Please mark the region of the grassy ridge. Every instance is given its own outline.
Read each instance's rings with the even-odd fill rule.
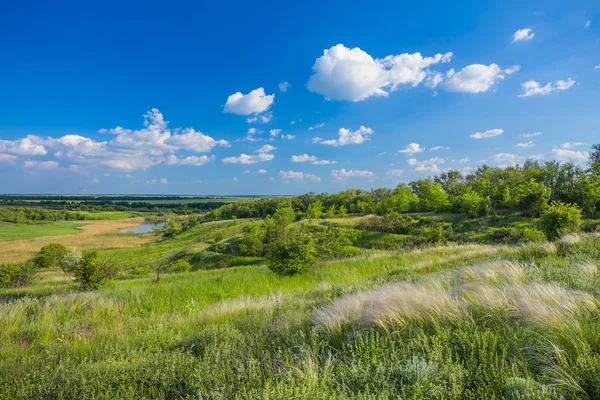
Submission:
[[[557,245],[539,244],[522,247],[454,246],[400,253],[377,250],[356,258],[325,263],[305,274],[291,277],[278,277],[260,265],[168,275],[157,285],[146,279],[115,281],[99,292],[31,297],[0,305],[0,369],[0,384],[9,398],[274,398],[529,398],[596,398],[600,393],[599,325],[595,300],[600,259],[600,238],[591,236]],[[352,317],[343,329],[330,329],[322,313]],[[528,300],[519,303],[489,302],[485,294],[510,294]],[[551,297],[531,288],[553,289]],[[406,301],[417,298],[425,293],[415,304]],[[496,260],[494,264],[481,264],[486,260]]]

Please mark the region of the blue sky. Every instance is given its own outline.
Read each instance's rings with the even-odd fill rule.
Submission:
[[[413,3],[369,1],[292,2],[103,2],[99,3],[22,1],[4,5],[0,18],[0,193],[295,194],[309,192],[336,192],[351,187],[365,188],[390,187],[452,168],[467,172],[484,162],[498,167],[523,162],[527,157],[583,162],[591,144],[600,142],[600,4],[596,1],[463,1],[459,6],[440,1]]]

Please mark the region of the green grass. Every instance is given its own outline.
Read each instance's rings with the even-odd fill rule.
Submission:
[[[600,316],[597,299],[600,282],[600,236],[589,235],[554,244],[543,243],[520,246],[459,245],[395,251],[374,249],[392,247],[405,236],[363,232],[361,256],[320,263],[305,274],[283,277],[275,275],[258,259],[210,252],[209,246],[239,236],[249,219],[203,223],[174,238],[147,244],[140,248],[103,250],[100,254],[115,261],[125,272],[136,266],[185,259],[193,263],[194,272],[163,275],[158,284],[152,276],[132,277],[126,274],[94,293],[79,293],[71,279],[58,271],[44,271],[32,286],[0,292],[0,392],[5,398],[234,399],[380,399],[403,398],[426,399],[541,399],[600,398]],[[474,219],[463,223],[494,227],[499,222]],[[502,223],[529,224],[515,216],[506,216]]]
[[[42,236],[52,236],[59,235],[74,234],[78,232],[81,226],[69,221],[64,222],[60,222],[45,224],[0,224],[0,241],[5,241],[24,240]]]
[[[136,217],[140,215],[140,213],[132,212],[112,211],[98,212],[94,212],[80,211],[79,213],[87,216],[91,219],[107,220],[111,220],[111,221],[129,218]]]

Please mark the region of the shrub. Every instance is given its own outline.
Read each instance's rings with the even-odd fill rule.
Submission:
[[[92,290],[97,289],[104,285],[106,281],[112,278],[116,274],[116,270],[113,265],[105,260],[99,260],[97,251],[84,251],[81,262],[76,267],[73,274],[83,290]]]
[[[317,251],[319,259],[330,259],[353,255],[356,253],[348,248],[356,243],[358,236],[358,231],[346,229],[342,229],[336,226],[329,226],[326,231],[318,233],[316,236]]]
[[[190,263],[187,260],[181,259],[176,261],[176,262],[169,266],[168,271],[169,272],[187,272],[191,271],[192,267]]]
[[[535,242],[540,242],[545,240],[545,233],[535,228],[529,228],[521,229],[509,227],[504,227],[502,228],[491,228],[488,234],[489,240],[493,243],[511,244]]]
[[[79,250],[72,248],[66,255],[60,259],[58,264],[60,268],[61,268],[63,272],[68,273],[73,272],[77,267],[81,261],[83,257],[83,253]]]
[[[36,266],[32,261],[20,264],[0,264],[0,288],[4,288],[23,287],[29,285],[34,279],[36,272]]]
[[[56,243],[51,243],[47,245],[42,247],[33,260],[36,266],[41,269],[48,268],[52,268],[59,265],[59,263],[63,257],[67,255],[68,251],[66,247],[60,244]]]
[[[581,209],[576,205],[568,204],[556,201],[545,209],[541,216],[543,228],[549,240],[554,240],[565,234],[579,231],[581,219]]]
[[[183,227],[181,223],[175,219],[171,217],[165,225],[163,229],[163,236],[166,237],[174,237],[178,235],[183,231]]]
[[[313,236],[309,233],[301,231],[295,228],[287,230],[278,240],[273,243],[268,252],[267,257],[269,261],[268,266],[272,271],[280,275],[292,275],[306,271],[317,261],[317,253]]]

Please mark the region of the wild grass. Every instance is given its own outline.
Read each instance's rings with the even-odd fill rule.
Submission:
[[[600,237],[586,236],[567,248],[546,244],[523,246],[451,246],[398,252],[377,250],[353,258],[323,263],[303,275],[279,277],[260,264],[164,275],[158,285],[149,277],[114,281],[95,293],[71,293],[64,275],[47,271],[33,287],[4,292],[0,310],[0,398],[263,399],[421,398],[432,399],[537,399],[600,398],[600,325],[597,304]],[[145,253],[168,260],[206,252],[205,245],[237,235],[244,221],[230,221],[200,228],[170,241],[153,243],[138,249],[104,251],[133,266]]]

